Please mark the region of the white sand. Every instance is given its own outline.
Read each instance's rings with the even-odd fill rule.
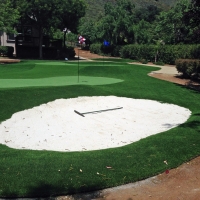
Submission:
[[[83,97],[68,99],[60,99],[26,110],[13,114],[11,118],[5,121],[0,124],[0,143],[12,148],[21,149],[46,150],[63,151],[81,151],[102,149],[118,147],[132,143],[148,136],[156,134],[173,128],[185,122],[191,114],[190,110],[173,104],[166,104],[150,100],[135,99],[112,96],[100,96],[98,97]],[[84,118],[73,111],[75,110],[81,113],[116,108],[120,107],[124,107],[122,109],[112,110],[103,112],[87,114],[86,113]]]

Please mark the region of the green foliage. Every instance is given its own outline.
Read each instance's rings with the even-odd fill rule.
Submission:
[[[66,40],[69,42],[78,42],[78,38],[77,34],[73,34],[72,32],[68,33],[66,35]]]
[[[176,65],[177,70],[183,74],[183,77],[191,78],[192,77],[200,78],[200,60],[190,59],[177,59],[175,63]]]
[[[186,12],[187,12],[189,6],[190,0],[179,0],[175,6],[169,10],[167,11],[161,12],[159,16],[158,17],[156,24],[156,29],[155,29],[158,35],[158,39],[162,39],[166,44],[176,44],[178,43],[187,41],[187,35],[189,30],[188,29],[183,22],[182,17],[183,19],[183,13]]]
[[[0,46],[0,55],[5,56],[12,57],[13,56],[14,48],[15,47],[7,46]]]
[[[124,58],[129,58],[135,60],[145,59],[145,60],[153,62],[154,61],[154,57],[155,55],[156,49],[154,45],[127,45],[123,47],[122,46],[121,53],[121,57]]]
[[[145,11],[149,10],[152,13],[157,13],[157,9],[160,10],[160,9],[165,10],[167,10],[174,5],[177,1],[178,0],[161,0],[157,1],[153,0],[131,0],[130,2],[135,5],[136,8],[140,10],[141,8],[141,12],[140,12],[136,15],[139,17],[142,15],[146,15],[144,16],[150,20],[152,19],[149,17],[153,16],[145,13],[148,13]],[[87,19],[93,17],[96,19],[97,19],[104,14],[104,5],[107,3],[115,4],[116,1],[114,0],[86,0],[87,4],[86,15]]]
[[[52,32],[52,35],[49,36],[52,36],[53,39],[63,39],[63,31],[62,31],[58,29],[54,31],[50,31]]]
[[[13,8],[12,6],[12,2],[9,0],[0,0],[0,31],[3,31],[8,33],[12,33],[14,32],[13,27],[17,22],[20,17],[18,10],[18,8]]]
[[[181,58],[200,59],[200,55],[199,53],[200,49],[200,45],[164,45],[160,46],[154,45],[125,45],[121,50],[121,57],[124,58],[129,58],[135,60],[145,59],[152,62],[155,62],[155,57],[157,57],[156,62],[162,62],[168,64],[175,64],[175,60]]]
[[[52,35],[52,32],[56,31],[60,28],[62,30],[66,27],[72,31],[76,31],[80,17],[83,17],[85,13],[85,4],[83,0],[70,0],[66,1],[60,0],[37,0],[39,1],[31,0],[28,1],[24,0],[13,0],[13,4],[17,5],[20,9],[21,19],[22,24],[29,24],[33,26],[34,26],[34,28],[38,30],[39,35],[40,39],[39,41],[40,53],[40,57],[41,59],[43,55],[42,51],[43,35]]]
[[[90,52],[93,53],[98,54],[102,54],[101,48],[102,46],[102,44],[96,43],[94,45],[93,43],[90,47]]]
[[[101,55],[106,55],[115,57],[119,57],[120,55],[121,50],[122,46],[118,45],[116,45],[104,46],[103,44],[95,43],[96,44],[91,44],[89,49],[90,51],[90,52]]]
[[[143,64],[147,64],[149,62],[145,59],[140,59],[139,62]]]
[[[165,65],[164,64],[163,62],[159,61],[153,64],[155,64],[161,66]]]
[[[89,19],[84,18],[79,28],[79,32],[82,34],[91,41],[97,43],[95,42],[100,42],[104,40],[104,39],[108,40],[111,44],[117,45],[121,45],[127,43],[130,39],[131,41],[132,36],[130,36],[131,27],[133,22],[134,6],[129,0],[117,0],[114,4],[109,1],[104,5],[104,14],[96,20],[92,17]]]
[[[200,41],[200,1],[198,0],[192,0],[190,5],[188,11],[184,13],[183,19],[186,24],[187,25],[188,25],[191,30],[190,34],[191,40],[194,43],[199,43]]]
[[[161,9],[154,5],[150,5],[146,7],[137,8],[135,11],[134,16],[135,14],[134,21],[135,23],[139,23],[142,19],[143,20],[147,22],[151,23],[155,21],[157,15],[159,15],[159,14],[161,10]]]
[[[80,32],[93,43],[101,42],[105,39],[109,40],[113,44],[121,45],[130,44],[153,44],[153,40],[163,40],[167,44],[182,44],[197,43],[200,37],[199,19],[199,14],[200,12],[197,1],[184,0],[164,1],[166,0],[152,1],[142,1],[132,0],[128,1],[120,0],[115,1],[110,0],[104,1],[102,0],[97,2],[95,1],[88,0],[88,6],[86,12],[86,17],[82,18],[79,28],[79,32]],[[128,4],[132,6],[131,12],[126,7]],[[193,19],[190,15],[196,16]],[[184,15],[187,20],[183,20]],[[89,15],[90,11],[93,15]]]
[[[96,4],[96,1],[88,0],[88,6],[86,12],[86,17],[82,18],[79,27],[79,32],[87,38],[93,43],[101,42],[105,39],[116,45],[122,45],[135,43],[140,44],[147,44],[152,43],[153,39],[158,39],[155,30],[155,21],[161,10],[167,8],[163,5],[174,5],[176,1],[167,2],[165,1],[162,2],[149,1],[126,0],[121,0],[113,1],[115,0],[101,1]],[[94,15],[94,11],[96,11]]]
[[[111,55],[115,57],[120,57],[122,47],[124,46],[121,45],[111,45],[113,46],[112,50]]]
[[[0,55],[4,55],[2,56],[7,55],[7,49],[9,49],[5,46],[0,46]]]
[[[84,16],[85,14],[86,5],[84,0],[66,0],[68,1],[59,0],[60,6],[58,11],[61,10],[60,15],[58,12],[58,19],[62,19],[60,22],[60,27],[62,31],[65,26],[68,30],[69,30],[75,33],[77,32],[77,27],[79,23],[80,18]]]

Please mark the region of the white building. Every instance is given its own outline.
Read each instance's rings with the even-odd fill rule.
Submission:
[[[7,34],[4,32],[0,32],[0,46],[10,46],[14,47],[14,54],[13,52],[14,56],[16,54],[15,47],[15,34]]]

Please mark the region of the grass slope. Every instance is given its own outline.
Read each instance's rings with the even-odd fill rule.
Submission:
[[[50,196],[96,190],[119,185],[144,179],[162,172],[168,169],[176,167],[194,157],[200,155],[200,107],[199,103],[200,97],[200,93],[187,89],[183,86],[160,80],[147,76],[149,72],[155,70],[155,67],[151,67],[136,65],[130,65],[121,59],[121,62],[107,62],[97,61],[80,63],[80,73],[84,76],[98,76],[122,79],[125,81],[116,84],[93,86],[71,86],[5,89],[0,89],[0,122],[11,117],[13,113],[61,98],[71,98],[81,96],[90,96],[111,95],[142,99],[147,99],[176,104],[188,108],[192,111],[192,115],[187,122],[171,130],[146,138],[134,143],[118,148],[85,152],[72,152],[68,153],[51,151],[18,150],[9,148],[4,145],[0,145],[0,197],[35,197]],[[65,74],[73,75],[76,64],[72,63],[67,66],[57,64],[37,65],[38,61],[25,61],[20,64],[11,64],[0,67],[0,78],[25,78],[23,77],[36,78],[58,76]],[[168,166],[162,161],[167,160]],[[111,166],[111,169],[107,169],[106,166]],[[37,70],[34,71],[35,65]]]

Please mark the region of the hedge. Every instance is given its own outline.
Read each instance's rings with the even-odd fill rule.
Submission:
[[[95,43],[97,44],[92,44],[90,47],[90,52],[102,55],[106,55],[105,54],[113,56],[119,56],[123,58],[127,58],[139,61],[140,60],[145,60],[149,62],[153,62],[154,63],[155,61],[161,63],[170,64],[174,65],[176,60],[179,59],[200,59],[200,44],[184,45],[186,44],[176,45],[159,45],[161,46],[142,44],[144,45],[133,44],[122,46],[120,46],[112,45],[108,47],[104,47],[103,44]]]
[[[151,62],[155,62],[155,57],[157,58],[156,61],[162,62],[166,64],[175,64],[175,61],[180,58],[185,59],[200,59],[200,46],[199,44],[191,45],[164,45],[160,46],[152,45],[136,45],[130,44],[132,45],[127,45],[122,47],[120,54],[122,58],[130,58],[135,60],[139,60],[143,59],[147,60]]]
[[[103,46],[105,45],[98,43],[94,43],[96,44],[91,44],[89,48],[90,52],[93,53],[101,55],[106,55],[111,56],[118,57],[120,56],[120,52],[122,47],[123,46],[117,45]]]

